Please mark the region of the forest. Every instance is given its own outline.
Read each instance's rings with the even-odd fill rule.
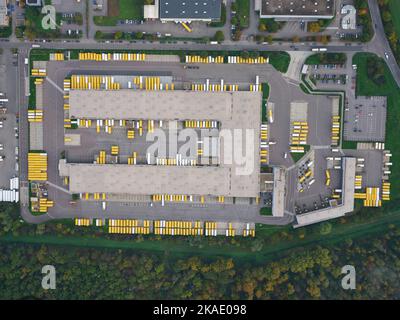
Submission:
[[[355,240],[347,239],[337,244],[321,246],[315,245],[288,251],[284,257],[270,259],[261,263],[238,262],[234,259],[221,257],[207,258],[198,256],[186,257],[178,259],[168,253],[160,254],[142,253],[129,250],[116,250],[40,245],[0,243],[0,299],[398,299],[400,295],[400,229],[394,225],[390,225],[387,233],[378,236]],[[357,286],[355,290],[344,290],[341,285],[341,268],[345,265],[353,265],[356,270],[356,280]],[[55,290],[42,290],[41,285],[42,276],[41,269],[44,265],[53,265],[56,270],[56,282],[57,286]]]

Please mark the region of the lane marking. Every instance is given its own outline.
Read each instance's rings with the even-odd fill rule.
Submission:
[[[48,77],[46,77],[46,80],[56,88],[57,90],[63,94],[64,94],[64,90],[59,87],[55,82]]]

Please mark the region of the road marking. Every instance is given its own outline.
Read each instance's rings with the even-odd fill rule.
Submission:
[[[47,184],[55,188],[68,194],[72,194],[72,192],[57,185],[48,181],[47,180]]]
[[[63,94],[64,94],[64,90],[59,87],[55,82],[48,77],[45,79],[51,84],[60,92]]]

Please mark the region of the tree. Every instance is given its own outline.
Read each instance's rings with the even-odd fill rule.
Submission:
[[[235,41],[239,41],[240,40],[242,35],[242,31],[238,29],[237,29],[234,34],[233,36],[233,40]]]
[[[270,45],[273,41],[273,37],[271,35],[267,35],[269,36],[266,36],[265,41],[269,43]]]
[[[332,229],[332,224],[328,222],[325,222],[320,225],[320,234],[323,235],[327,235],[331,233]]]
[[[260,32],[264,32],[267,31],[267,27],[264,23],[260,22],[262,23],[259,23],[258,29]]]
[[[114,39],[117,40],[121,39],[123,37],[123,33],[122,31],[118,31],[114,33]]]
[[[201,51],[199,54],[200,57],[204,58],[208,57],[208,52],[206,51]]]
[[[322,35],[320,39],[320,42],[324,44],[328,44],[330,40],[329,38],[330,37],[326,35]]]
[[[384,22],[390,22],[392,19],[391,13],[389,11],[385,10],[384,12],[383,10],[382,17]]]
[[[132,38],[132,34],[128,32],[124,33],[124,39],[128,41],[130,41]]]
[[[144,35],[143,32],[136,32],[135,35],[135,39],[139,39],[137,40],[143,39]]]
[[[393,47],[397,45],[398,40],[398,36],[397,36],[396,32],[391,32],[388,37],[388,39],[390,43],[392,46]]]
[[[96,40],[101,39],[102,39],[104,35],[103,32],[102,32],[98,30],[97,30],[95,34],[95,39],[98,39]]]
[[[317,22],[310,22],[308,25],[308,31],[311,32],[316,33],[320,32],[321,28],[321,25]]]
[[[250,55],[248,51],[241,51],[240,56],[240,57],[244,59],[248,59]]]
[[[215,40],[213,41],[223,42],[225,38],[224,35],[223,31],[218,30],[217,32],[216,30],[216,32],[213,39]]]

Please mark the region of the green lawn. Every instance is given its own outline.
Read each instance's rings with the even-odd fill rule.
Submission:
[[[261,215],[272,216],[272,207],[264,207],[260,209],[260,213]]]
[[[296,163],[306,154],[304,153],[290,153],[290,155],[295,163]]]
[[[119,0],[119,15],[115,17],[107,16],[94,16],[93,20],[96,25],[103,26],[115,26],[118,20],[123,20],[127,19],[132,20],[143,20],[143,10],[144,0]]]
[[[304,148],[305,152],[303,153],[290,153],[291,156],[294,162],[297,163],[310,149],[310,145],[302,145]]]
[[[236,0],[235,2],[237,5],[237,15],[239,19],[239,23],[242,28],[246,28],[249,26],[250,14],[250,4],[249,0]]]
[[[397,34],[400,34],[400,4],[398,0],[389,0],[389,4],[390,12],[392,16],[392,21],[395,28]]]
[[[318,53],[310,56],[306,59],[305,64],[311,65],[330,64],[344,64],[346,61],[346,55],[343,53]]]
[[[357,64],[357,94],[370,96],[375,95],[383,95],[388,97],[387,117],[386,126],[386,148],[391,150],[392,154],[393,154],[392,161],[394,165],[391,169],[390,181],[391,183],[391,200],[400,200],[400,139],[398,138],[399,134],[400,112],[400,91],[390,72],[385,62],[385,75],[386,83],[378,87],[373,81],[368,78],[366,68],[366,62],[368,57],[375,57],[378,59],[374,54],[364,53],[357,53],[353,59],[353,64]]]
[[[269,55],[269,62],[274,68],[282,73],[288,72],[287,71],[289,66],[290,60],[290,55],[286,52],[271,52]]]
[[[266,122],[268,121],[265,104],[267,103],[269,95],[270,88],[268,84],[269,83],[263,83],[261,84],[262,88],[262,92],[263,94],[261,110],[262,122]]]
[[[24,33],[25,37],[31,40],[38,38],[60,38],[61,36],[60,28],[52,29],[43,29],[42,24],[42,20],[44,16],[41,12],[41,9],[37,7],[25,7],[25,20],[26,20]],[[61,22],[61,13],[56,13],[56,23],[58,27]]]

